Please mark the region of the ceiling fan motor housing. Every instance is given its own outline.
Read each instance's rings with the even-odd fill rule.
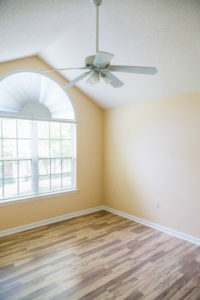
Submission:
[[[95,5],[96,6],[100,6],[102,2],[102,0],[91,0],[91,3]]]

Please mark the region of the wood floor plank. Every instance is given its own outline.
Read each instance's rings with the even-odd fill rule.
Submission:
[[[158,231],[104,211],[100,211],[89,215],[80,217],[0,238],[0,300],[48,300],[52,299],[87,300],[94,299],[105,300],[137,300],[141,299],[148,300],[177,300],[182,299],[200,300],[200,247]]]

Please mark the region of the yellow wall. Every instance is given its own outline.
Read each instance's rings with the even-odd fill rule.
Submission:
[[[154,101],[142,103],[111,109],[105,112],[105,151],[104,155],[105,173],[104,180],[105,188],[104,203],[108,206],[136,216],[174,229],[189,234],[200,237],[200,92],[191,94]],[[154,208],[154,201],[160,201],[160,208]],[[111,192],[114,188],[114,194]]]
[[[103,110],[90,100],[87,96],[80,92],[77,88],[74,87],[67,90],[74,104],[77,116],[77,185],[80,190],[73,194],[66,195],[48,198],[44,198],[39,200],[0,207],[0,230],[11,228],[38,221],[77,211],[86,209],[101,205],[102,201],[103,183]],[[49,66],[36,56],[0,64],[0,75],[16,69],[37,69],[35,70],[49,69]],[[64,78],[56,73],[51,73],[51,76],[61,84],[66,84],[67,82]]]
[[[200,129],[200,93],[196,93],[148,102],[139,103],[122,107],[110,109],[105,112],[76,88],[74,87],[67,90],[75,106],[78,121],[77,126],[77,179],[79,191],[73,194],[47,198],[29,202],[0,207],[0,230],[6,229],[97,206],[104,204],[108,206],[182,232],[200,237]],[[35,56],[0,64],[0,74],[17,69],[29,68],[38,70],[49,68],[42,60]],[[66,80],[55,72],[51,74],[60,84],[65,84]],[[160,201],[160,208],[154,208],[154,201]]]

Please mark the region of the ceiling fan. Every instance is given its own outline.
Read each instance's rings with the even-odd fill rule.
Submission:
[[[74,85],[88,76],[87,82],[93,85],[99,82],[101,77],[105,82],[105,83],[109,84],[115,88],[121,87],[124,83],[118,79],[112,72],[119,72],[134,73],[141,74],[154,75],[158,70],[154,67],[133,66],[129,66],[109,65],[114,55],[105,52],[99,51],[99,7],[103,0],[90,0],[95,5],[96,9],[96,55],[89,56],[85,58],[85,67],[75,68],[66,68],[49,70],[45,71],[41,71],[41,73],[45,73],[57,71],[61,71],[77,69],[82,70],[88,70],[64,86],[62,87],[66,88],[70,87]]]

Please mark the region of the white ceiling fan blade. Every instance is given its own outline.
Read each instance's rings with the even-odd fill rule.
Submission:
[[[64,68],[58,69],[44,70],[38,72],[41,73],[47,73],[59,71],[72,70],[78,70],[76,69],[83,70],[88,68],[85,67],[79,67],[75,68]]]
[[[144,74],[153,75],[157,73],[157,69],[154,67],[150,67],[134,66],[123,66],[111,65],[110,67],[109,65],[107,69],[113,72],[124,72],[131,73]]]
[[[69,82],[69,83],[62,87],[64,88],[68,88],[74,85],[78,82],[85,78],[86,77],[93,72],[91,71],[84,73],[77,77],[73,80]]]
[[[106,73],[102,73],[109,79],[109,83],[115,88],[116,88],[120,87],[124,85],[125,84],[121,81],[114,75],[110,72],[104,72]]]
[[[109,53],[103,52],[98,51],[100,52],[97,52],[97,53],[94,60],[94,65],[98,67],[105,67],[110,64],[111,59],[115,56]]]

